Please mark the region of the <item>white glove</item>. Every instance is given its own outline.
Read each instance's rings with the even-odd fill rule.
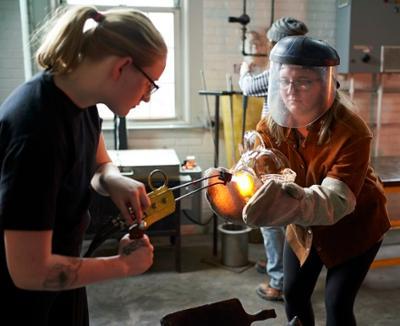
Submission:
[[[272,180],[265,183],[251,198],[245,206],[243,210],[243,218],[246,224],[253,226],[281,226],[293,223],[304,226],[319,225],[333,225],[345,216],[349,214],[354,210],[356,203],[356,198],[348,186],[343,182],[337,179],[328,177],[323,180],[322,185],[314,185],[308,188],[303,188],[294,183],[282,183]]]

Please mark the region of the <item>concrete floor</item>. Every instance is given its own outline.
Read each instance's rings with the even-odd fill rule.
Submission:
[[[262,300],[255,293],[255,287],[267,277],[257,272],[253,265],[241,272],[233,271],[219,264],[220,260],[212,256],[212,240],[210,235],[188,235],[182,237],[182,273],[175,272],[174,249],[170,245],[167,237],[152,238],[155,249],[154,265],[148,272],[139,276],[102,283],[88,287],[89,305],[92,326],[126,326],[130,325],[149,326],[160,325],[160,319],[165,315],[176,311],[237,297],[248,314],[254,314],[263,309],[274,309],[278,318],[255,322],[251,325],[278,325],[283,326],[287,324],[283,303],[275,303]],[[359,326],[400,326],[400,265],[370,270],[356,301],[355,311]],[[322,273],[314,293],[313,299],[317,325],[324,325],[324,273]],[[249,261],[254,262],[265,254],[261,243],[249,243]],[[378,254],[389,256],[400,251],[400,245],[389,241]],[[107,242],[102,250],[114,250],[115,242]]]

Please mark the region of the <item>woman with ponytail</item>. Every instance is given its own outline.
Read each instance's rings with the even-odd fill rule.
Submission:
[[[150,202],[142,183],[122,176],[107,154],[96,104],[103,103],[117,116],[124,116],[142,101],[147,102],[158,87],[156,83],[165,68],[167,48],[160,33],[143,13],[128,9],[115,9],[100,13],[95,7],[79,6],[59,11],[36,35],[44,35],[35,58],[42,71],[14,91],[0,106],[0,248],[0,296],[2,300],[1,325],[88,325],[89,321],[85,285],[144,273],[153,263],[153,248],[148,237],[133,241],[126,236],[121,239],[118,254],[110,257],[80,258],[80,254],[84,233],[89,223],[88,207],[90,200],[90,187],[102,194],[110,196],[128,224],[141,219]]]

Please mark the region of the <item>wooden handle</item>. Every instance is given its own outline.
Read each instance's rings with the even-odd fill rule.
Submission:
[[[276,318],[276,314],[274,309],[265,309],[253,315],[247,314],[248,321],[251,323],[255,321],[260,321],[272,318]]]
[[[129,238],[132,239],[141,239],[143,236],[144,232],[138,227],[136,227],[129,230]]]

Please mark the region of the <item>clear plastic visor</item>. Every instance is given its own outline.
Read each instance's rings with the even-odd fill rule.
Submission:
[[[311,124],[324,114],[331,106],[334,100],[336,92],[336,67],[313,67],[276,63],[271,61],[269,80],[268,103],[269,111],[274,121],[282,127],[297,128],[305,127]]]

